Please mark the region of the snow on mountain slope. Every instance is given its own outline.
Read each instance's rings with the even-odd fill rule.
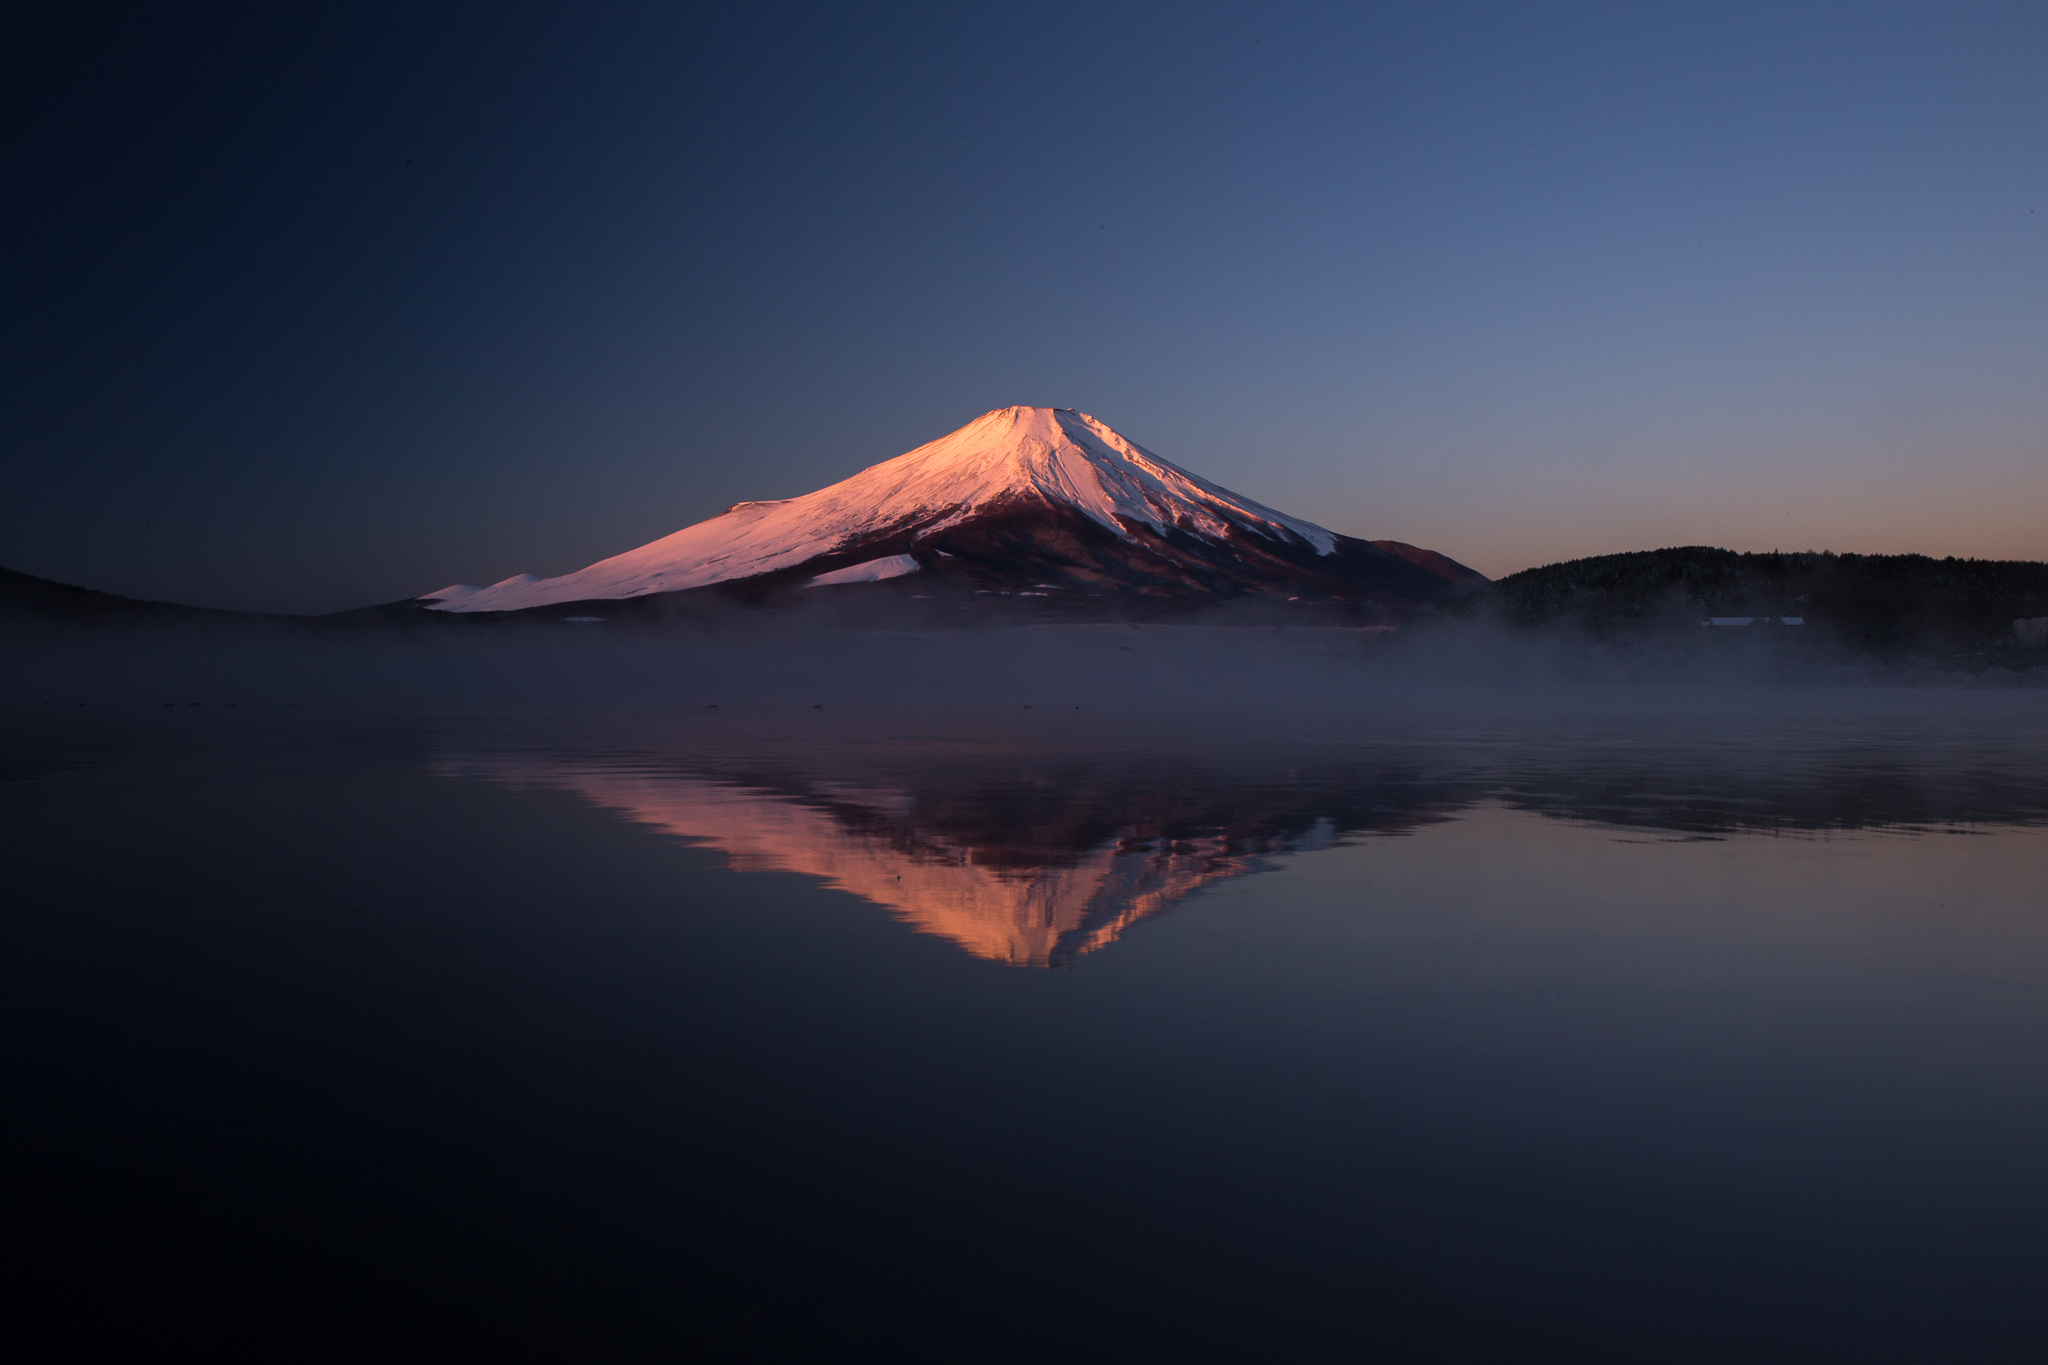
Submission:
[[[813,577],[807,587],[882,581],[919,571],[920,565],[911,555],[894,555],[860,563]]]
[[[1165,533],[1170,527],[1219,538],[1236,529],[1332,554],[1338,538],[1319,526],[1272,510],[1179,468],[1132,443],[1098,420],[1070,409],[1011,407],[989,412],[953,433],[821,490],[789,500],[739,503],[725,513],[566,576],[543,580],[525,574],[482,589],[459,584],[423,599],[444,612],[507,611],[577,600],[627,598],[704,586],[789,568],[823,554],[914,528],[921,537],[962,522],[993,504],[1027,497],[1074,509],[1128,540],[1130,523]]]
[[[467,599],[483,593],[516,588],[543,581],[536,574],[519,574],[487,587],[463,584],[452,585],[425,596],[438,601],[444,609],[459,601]]]

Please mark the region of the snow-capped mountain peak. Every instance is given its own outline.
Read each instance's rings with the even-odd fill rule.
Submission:
[[[1173,527],[1221,535],[1230,523],[1298,537],[1326,555],[1334,546],[1335,536],[1322,528],[1262,506],[1187,472],[1136,445],[1096,418],[1070,409],[1013,407],[993,410],[949,435],[811,496],[819,499],[840,490],[871,498],[882,515],[914,516],[925,509],[950,508],[956,513],[930,528],[935,530],[1001,498],[1032,493],[1080,511],[1111,531],[1128,537],[1130,524],[1144,524],[1161,533]]]
[[[1194,475],[1134,444],[1094,417],[1069,409],[1018,406],[992,410],[952,433],[814,493],[784,500],[737,503],[725,513],[571,574],[547,580],[524,575],[481,589],[459,584],[423,599],[443,611],[506,611],[570,601],[626,598],[704,586],[792,568],[816,557],[907,534],[914,543],[1001,506],[1031,503],[1077,512],[1129,542],[1141,526],[1161,536],[1175,530],[1219,540],[1241,532],[1326,557],[1336,549],[1338,536],[1312,523],[1277,512]]]

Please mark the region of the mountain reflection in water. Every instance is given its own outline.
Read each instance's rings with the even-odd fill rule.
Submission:
[[[190,1342],[210,1355],[777,1361],[1328,1361],[1814,1362],[2025,1358],[2048,1340],[2048,1172],[2048,914],[2048,714],[2038,694],[1716,696],[1705,688],[1412,703],[1170,712],[1149,696],[1111,708],[843,706],[723,693],[723,706],[610,711],[572,696],[550,711],[188,707],[18,715],[0,762],[8,918],[9,1215],[29,1261],[20,1293],[72,1356],[143,1357]]]
[[[2048,768],[1997,735],[1931,748],[1636,735],[1595,741],[1471,735],[1395,744],[1283,744],[1249,748],[1043,745],[1016,738],[882,743],[760,739],[703,750],[690,744],[606,746],[600,751],[450,752],[433,765],[438,776],[557,788],[643,825],[718,849],[737,872],[790,872],[821,879],[983,959],[1026,967],[1066,966],[1204,888],[1261,870],[1274,857],[1414,831],[1485,804],[1650,836],[1700,839],[1753,831],[1803,836],[1872,829],[1925,830],[2048,823]]]
[[[1415,791],[1388,773],[1349,800],[1329,800],[1338,789],[1319,783],[1229,782],[1223,774],[1161,764],[1104,768],[1073,763],[1000,778],[936,760],[921,782],[868,785],[824,762],[811,771],[662,771],[651,762],[600,766],[526,759],[462,759],[439,764],[441,774],[558,787],[643,824],[718,848],[737,872],[798,872],[881,905],[920,931],[947,938],[975,956],[1022,966],[1059,966],[1118,939],[1128,925],[1163,912],[1203,886],[1256,871],[1266,856],[1326,848],[1342,836],[1398,832],[1436,819],[1459,802],[1452,790]]]

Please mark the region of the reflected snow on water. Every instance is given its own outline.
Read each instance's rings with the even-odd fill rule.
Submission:
[[[1796,717],[1555,713],[1493,723],[1289,715],[1117,723],[1072,710],[910,716],[735,703],[714,710],[512,717],[189,710],[23,728],[0,765],[0,833],[7,841],[10,1212],[37,1261],[25,1284],[54,1303],[115,1288],[156,1331],[291,1358],[313,1331],[347,1357],[473,1354],[484,1322],[519,1356],[746,1361],[1176,1360],[1773,1361],[2026,1358],[2044,1339],[2048,1037],[2048,732],[2018,698],[1892,715],[1822,697]]]
[[[548,745],[450,752],[432,761],[435,776],[560,789],[643,826],[719,849],[735,872],[796,872],[860,897],[980,958],[1032,968],[1066,966],[1205,888],[1272,867],[1276,857],[1413,832],[1484,806],[1666,838],[1725,838],[1754,833],[1815,837],[1859,831],[1910,833],[2048,822],[2048,769],[2005,734],[1963,734],[1931,747],[1768,735],[1703,737],[1669,730],[1599,738],[1455,733],[1399,743],[1315,742],[1284,735],[1259,746],[1119,741],[1099,748],[1088,734],[979,734],[939,742],[906,735],[723,726],[669,734],[609,734],[601,753]]]

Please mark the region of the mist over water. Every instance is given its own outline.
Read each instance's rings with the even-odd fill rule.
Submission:
[[[1399,650],[1358,629],[1123,625],[977,632],[628,632],[560,625],[543,632],[308,640],[80,639],[21,653],[6,677],[0,812],[10,873],[7,1082],[21,1112],[6,1153],[41,1298],[115,1285],[160,1342],[344,1358],[386,1351],[712,1360],[1914,1360],[2043,1350],[2048,934],[2048,693],[1844,685],[1730,656],[1679,684],[1591,668],[1562,641]],[[72,1328],[83,1347],[123,1345],[112,1320]]]
[[[355,710],[536,712],[705,705],[827,705],[919,715],[1029,706],[1108,708],[1132,719],[1169,711],[1232,715],[1447,707],[1474,715],[1604,712],[1621,696],[1623,712],[1708,708],[1719,714],[1781,711],[1786,693],[1861,693],[1981,685],[1980,677],[1854,656],[1820,635],[1777,629],[1613,642],[1573,628],[1513,629],[1474,622],[1425,622],[1398,629],[1371,621],[1252,602],[1158,621],[1007,623],[975,628],[881,612],[873,616],[799,598],[797,609],[708,608],[680,621],[432,621],[411,626],[327,623],[115,631],[37,629],[0,634],[9,654],[0,701],[9,706],[212,704],[316,705]],[[2007,679],[2016,687],[2048,690],[2048,666]]]

